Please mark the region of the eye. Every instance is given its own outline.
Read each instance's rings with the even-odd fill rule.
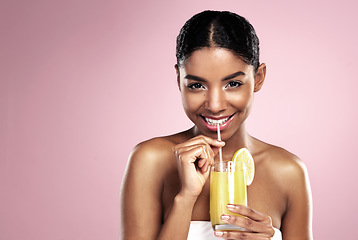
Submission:
[[[231,81],[227,83],[226,87],[231,88],[236,88],[241,86],[243,84],[241,82],[237,81]]]
[[[187,87],[190,89],[197,89],[204,88],[204,86],[200,83],[191,83],[193,84],[189,84]]]

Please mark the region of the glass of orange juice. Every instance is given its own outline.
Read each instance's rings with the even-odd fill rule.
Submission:
[[[226,223],[220,219],[222,214],[238,215],[231,212],[227,209],[227,204],[238,204],[247,206],[247,194],[244,168],[244,164],[240,162],[226,161],[221,161],[219,162],[215,162],[211,168],[210,183],[210,217],[212,225],[214,230],[242,231],[246,229],[231,225]]]

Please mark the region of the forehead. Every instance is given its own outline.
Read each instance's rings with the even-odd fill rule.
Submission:
[[[248,75],[254,72],[253,66],[247,64],[239,57],[232,52],[228,50],[221,48],[203,48],[193,52],[190,57],[186,59],[183,65],[183,69],[187,74],[191,74],[204,77],[215,77],[221,78],[222,76],[226,76],[236,72],[241,71]]]

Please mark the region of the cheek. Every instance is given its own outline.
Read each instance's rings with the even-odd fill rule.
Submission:
[[[250,108],[251,105],[253,100],[253,93],[251,92],[243,92],[240,94],[233,94],[231,98],[231,102],[234,106],[236,108],[239,110],[245,111],[247,109],[245,108]]]
[[[187,113],[197,111],[202,105],[204,101],[203,99],[205,99],[205,94],[193,94],[183,91],[182,94],[182,100],[183,106],[185,110]]]

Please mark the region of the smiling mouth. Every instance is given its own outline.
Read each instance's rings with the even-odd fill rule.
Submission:
[[[235,115],[233,114],[230,116],[225,118],[219,119],[215,119],[209,118],[202,116],[201,116],[204,120],[206,122],[210,125],[214,126],[221,125],[225,123],[231,118]]]

